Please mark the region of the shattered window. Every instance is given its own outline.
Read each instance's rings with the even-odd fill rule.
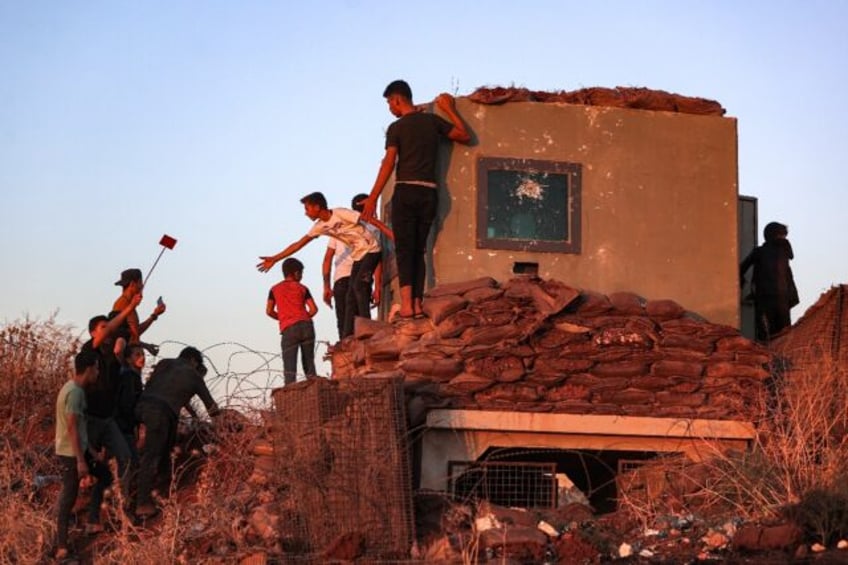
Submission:
[[[477,239],[478,247],[534,251],[553,251],[579,253],[579,200],[580,166],[572,163],[518,159],[490,158],[481,158],[478,163],[478,217]]]

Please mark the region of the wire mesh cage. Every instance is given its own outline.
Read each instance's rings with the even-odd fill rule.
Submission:
[[[319,378],[276,389],[272,393],[275,405],[274,446],[276,457],[276,476],[281,492],[281,528],[284,548],[288,553],[306,555],[319,553],[334,544],[343,543],[355,545],[360,556],[383,559],[399,559],[409,556],[414,534],[410,461],[407,442],[405,406],[402,385],[399,379],[353,379],[336,381]]]
[[[484,499],[502,506],[532,508],[556,508],[557,498],[556,463],[508,462],[498,462],[482,461],[480,462],[450,462],[449,473],[452,478],[450,488],[451,492],[460,499]]]

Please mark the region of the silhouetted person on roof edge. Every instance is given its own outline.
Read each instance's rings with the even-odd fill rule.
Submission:
[[[764,227],[764,243],[751,251],[740,265],[740,284],[744,287],[746,271],[753,266],[753,276],[751,286],[751,294],[754,300],[756,328],[756,340],[763,342],[767,342],[783,329],[791,325],[790,309],[799,303],[798,294],[789,262],[794,257],[791,245],[787,238],[788,234],[788,226],[777,222],[772,222]]]

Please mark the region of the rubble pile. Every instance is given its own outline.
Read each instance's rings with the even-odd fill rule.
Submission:
[[[637,87],[617,87],[613,88],[597,87],[585,88],[572,91],[533,91],[525,88],[511,87],[480,87],[468,96],[470,100],[483,104],[500,104],[511,102],[561,103],[672,112],[701,115],[723,116],[727,111],[717,101],[696,97],[691,97],[659,90]]]
[[[387,323],[357,318],[354,336],[338,344],[331,353],[334,380],[368,376],[401,376],[408,394],[419,400],[418,406],[445,408],[751,421],[757,413],[771,357],[766,349],[741,335],[735,328],[710,323],[670,300],[646,300],[628,291],[606,295],[574,289],[558,281],[519,277],[501,285],[490,277],[439,286],[427,293],[423,308],[428,317]]]

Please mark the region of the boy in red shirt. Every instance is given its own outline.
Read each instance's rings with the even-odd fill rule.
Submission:
[[[317,306],[308,288],[301,284],[304,266],[300,261],[294,258],[288,258],[282,263],[283,280],[270,289],[266,306],[266,315],[278,321],[281,335],[281,345],[285,385],[296,382],[297,353],[300,348],[303,371],[307,378],[314,378],[316,374],[314,358],[315,334],[312,318],[317,312]]]

